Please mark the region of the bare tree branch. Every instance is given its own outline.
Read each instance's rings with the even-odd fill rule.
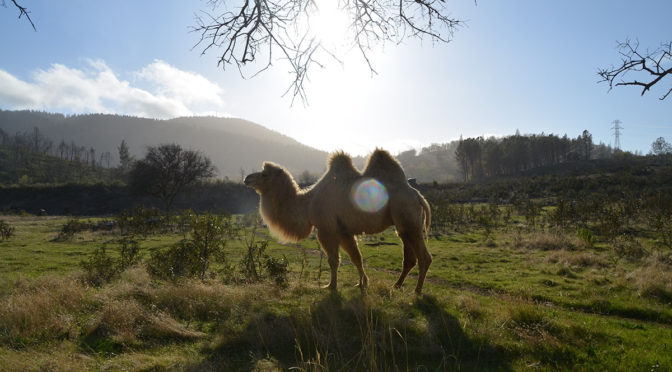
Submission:
[[[194,32],[200,33],[200,39],[194,47],[200,47],[202,55],[212,49],[221,49],[218,66],[235,65],[244,78],[244,68],[250,66],[254,69],[253,76],[267,69],[277,60],[284,60],[289,64],[292,81],[285,94],[289,93],[306,103],[305,82],[309,80],[308,73],[313,66],[325,67],[321,61],[323,57],[341,62],[336,51],[324,44],[311,29],[311,16],[317,12],[321,2],[335,0],[241,0],[230,9],[226,8],[231,2],[224,0],[212,0],[208,2],[213,11],[197,15]],[[337,0],[339,8],[348,16],[349,46],[358,49],[372,73],[376,73],[369,56],[372,49],[388,42],[399,43],[411,37],[445,43],[451,40],[454,32],[463,22],[449,16],[444,0]],[[279,52],[278,57],[274,57],[274,52]]]
[[[19,11],[20,12],[18,17],[19,19],[23,16],[25,16],[27,20],[28,20],[34,30],[36,31],[36,29],[35,25],[30,17],[29,13],[30,13],[27,8],[22,6],[18,4],[16,0],[10,0],[12,3]],[[6,7],[6,3],[5,0],[1,0],[3,1],[0,4],[4,7]]]
[[[672,75],[672,42],[663,43],[661,46],[652,52],[647,51],[642,54],[639,50],[639,41],[632,42],[627,40],[618,44],[618,48],[621,55],[621,65],[617,67],[612,66],[608,69],[601,69],[597,72],[602,78],[601,82],[608,82],[610,91],[614,86],[638,86],[642,87],[641,95],[643,95],[668,75]],[[658,99],[665,100],[672,92],[672,87]],[[625,80],[625,76],[629,73],[639,74],[632,79]],[[639,76],[645,79],[642,81],[637,79]]]

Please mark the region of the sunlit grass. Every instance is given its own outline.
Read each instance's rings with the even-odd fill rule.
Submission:
[[[339,274],[339,291],[335,295],[319,287],[328,282],[328,266],[313,237],[294,245],[282,245],[271,240],[266,253],[275,257],[285,256],[290,263],[289,285],[284,289],[269,281],[253,284],[225,283],[218,279],[184,280],[173,283],[153,280],[142,265],[129,268],[111,283],[98,288],[83,284],[79,263],[101,245],[119,236],[114,232],[84,232],[67,241],[53,241],[67,217],[11,217],[3,218],[17,228],[16,236],[0,244],[0,370],[46,369],[51,370],[113,369],[266,370],[295,368],[299,370],[521,370],[530,369],[643,370],[672,368],[672,358],[667,345],[672,337],[672,311],[670,307],[670,254],[658,251],[640,258],[623,258],[603,243],[593,248],[582,245],[573,234],[524,231],[518,237],[515,229],[497,228],[489,245],[478,232],[452,233],[431,238],[428,243],[434,258],[422,297],[414,296],[415,270],[400,291],[391,288],[401,268],[402,248],[392,229],[380,235],[359,238],[371,287],[364,296],[354,285],[359,276],[345,254]],[[138,239],[145,259],[153,249],[164,249],[182,238],[181,234],[162,234]],[[237,264],[245,253],[244,240],[234,239],[227,243],[226,254],[228,261]]]

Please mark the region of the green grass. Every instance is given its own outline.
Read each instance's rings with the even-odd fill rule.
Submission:
[[[14,237],[0,244],[0,370],[289,370],[458,370],[671,370],[672,312],[669,299],[671,267],[664,254],[649,254],[638,259],[620,258],[605,241],[588,248],[570,232],[557,235],[547,232],[497,228],[488,242],[478,230],[446,234],[429,239],[429,246],[434,258],[422,296],[413,295],[415,269],[401,290],[391,289],[401,267],[402,248],[393,231],[359,238],[370,285],[366,295],[354,286],[358,274],[345,255],[339,273],[339,290],[334,294],[319,287],[328,283],[328,266],[313,237],[294,245],[280,245],[272,239],[265,253],[275,257],[286,257],[290,263],[289,285],[285,288],[274,285],[271,280],[255,284],[225,284],[216,278],[204,281],[188,280],[172,283],[152,280],[142,266],[131,268],[110,284],[97,288],[82,284],[79,262],[103,244],[119,237],[117,232],[82,232],[69,241],[54,241],[67,217],[2,217],[17,230]],[[180,239],[180,234],[165,234],[140,239],[141,252],[146,259],[152,249],[164,249]],[[244,240],[231,240],[225,251],[230,263],[238,263],[245,253]],[[652,243],[643,239],[645,249]]]

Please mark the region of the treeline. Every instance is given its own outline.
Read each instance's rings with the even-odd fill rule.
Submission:
[[[461,177],[464,182],[475,181],[495,177],[518,175],[530,170],[537,168],[552,166],[568,162],[576,162],[611,158],[615,152],[609,145],[592,143],[592,135],[585,129],[582,134],[576,138],[560,137],[554,134],[524,135],[517,134],[501,138],[491,137],[486,139],[482,137],[462,139],[459,140],[455,151],[455,156]]]
[[[141,206],[145,208],[160,210],[164,207],[160,199],[134,193],[126,186],[119,184],[99,184],[90,184],[35,185],[16,187],[0,186],[0,212],[7,214],[36,214],[86,216],[112,215]],[[213,181],[194,185],[177,196],[173,204],[175,210],[191,209],[199,213],[209,213],[246,214],[258,208],[258,195],[251,189],[242,184],[222,181]]]
[[[42,134],[39,128],[35,127],[30,131],[18,132],[11,135],[0,128],[0,184],[66,183],[81,183],[110,182],[121,179],[123,175],[115,168],[111,168],[111,152],[97,152],[95,148],[77,145],[74,141],[67,142],[62,140],[57,144]]]

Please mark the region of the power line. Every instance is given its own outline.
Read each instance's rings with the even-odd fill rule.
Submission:
[[[620,142],[620,138],[621,130],[624,129],[620,124],[623,123],[619,120],[617,119],[612,122],[613,126],[611,129],[614,131],[614,149],[616,150],[620,150],[621,146]]]

